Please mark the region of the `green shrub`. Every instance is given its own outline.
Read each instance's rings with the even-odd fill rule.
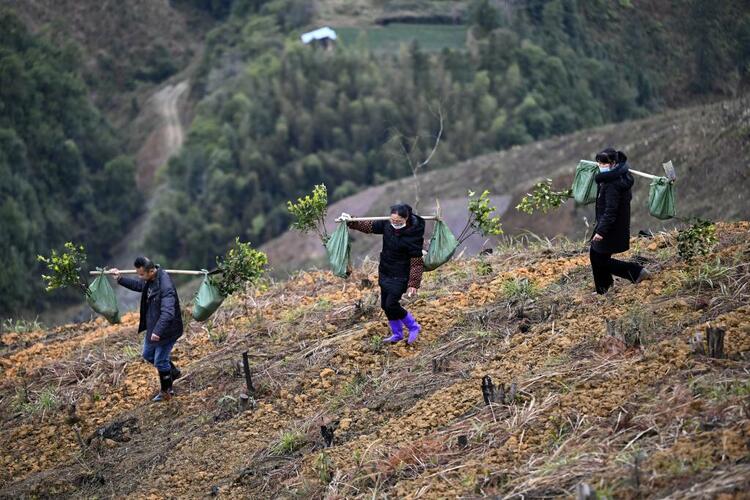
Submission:
[[[256,283],[263,275],[268,262],[267,254],[252,248],[250,243],[241,243],[238,236],[235,240],[235,246],[228,251],[223,258],[217,258],[217,265],[222,274],[221,279],[217,280],[217,286],[221,294],[226,297],[242,289],[248,284]]]
[[[715,235],[716,229],[715,225],[712,221],[696,218],[688,228],[681,229],[678,233],[677,240],[678,244],[677,246],[679,255],[684,259],[688,261],[699,255],[707,255],[718,241]]]
[[[86,294],[87,288],[85,281],[81,279],[81,269],[85,264],[87,258],[84,247],[80,245],[76,247],[73,243],[67,242],[64,246],[65,250],[60,253],[53,249],[49,258],[40,255],[36,258],[45,265],[49,274],[41,275],[46,283],[46,290],[49,292],[57,289],[71,287],[78,288]]]
[[[468,208],[469,216],[466,225],[458,237],[459,244],[463,243],[466,239],[475,234],[479,234],[484,237],[491,236],[495,236],[503,234],[502,225],[499,216],[491,215],[496,211],[496,207],[490,205],[489,195],[489,191],[485,190],[477,199],[475,192],[469,190],[469,197]]]
[[[554,209],[559,207],[572,197],[572,190],[570,189],[563,191],[552,191],[551,184],[551,179],[547,179],[546,181],[540,182],[533,187],[532,192],[527,194],[516,207],[517,210],[532,215],[536,209],[545,214]]]
[[[311,194],[298,199],[297,203],[287,202],[287,208],[294,218],[290,227],[303,233],[307,233],[313,230],[317,232],[322,242],[325,244],[329,237],[325,225],[325,217],[327,213],[328,201],[327,187],[323,184],[315,186]]]

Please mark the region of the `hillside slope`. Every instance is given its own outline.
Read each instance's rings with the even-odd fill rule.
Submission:
[[[428,275],[418,298],[408,306],[426,327],[415,346],[386,347],[379,342],[386,329],[378,304],[374,267],[369,263],[346,282],[323,272],[300,273],[291,280],[227,301],[213,321],[203,326],[191,321],[174,354],[188,375],[177,383],[178,397],[165,405],[147,403],[156,383],[153,368],[138,360],[137,316],[127,314],[122,325],[110,326],[98,321],[23,335],[4,334],[0,359],[0,497],[42,496],[175,497],[357,497],[440,498],[485,495],[570,496],[582,480],[605,497],[698,498],[723,494],[740,499],[750,486],[750,395],[749,222],[719,224],[715,252],[688,265],[676,255],[674,233],[633,241],[633,253],[655,271],[654,280],[637,286],[619,284],[608,298],[592,298],[586,251],[580,243],[561,240],[547,244],[508,244],[482,259],[456,261]],[[724,360],[692,354],[687,340],[710,325],[726,329]],[[237,400],[245,385],[238,365],[242,351],[249,351],[256,390],[256,408],[238,413]],[[487,374],[509,397],[485,406],[480,385]],[[334,428],[333,446],[325,449],[320,426]],[[604,320],[616,320],[610,336]]]
[[[750,179],[742,153],[750,150],[750,100],[741,99],[672,111],[643,119],[591,129],[475,158],[452,167],[427,172],[420,177],[422,206],[420,213],[433,213],[436,198],[440,201],[442,215],[457,235],[467,220],[467,191],[489,189],[503,221],[506,235],[516,235],[529,231],[543,237],[563,236],[581,238],[588,230],[585,219],[593,225],[594,216],[592,207],[577,208],[572,201],[550,215],[537,214],[529,216],[513,209],[534,183],[547,178],[553,179],[553,186],[563,190],[571,185],[575,167],[580,159],[590,159],[603,148],[613,146],[626,152],[633,168],[656,174],[662,174],[661,163],[672,159],[680,177],[676,186],[678,216],[684,218],[696,216],[723,220],[750,219],[750,206],[746,194],[750,188]],[[358,215],[382,215],[397,200],[412,202],[414,195],[413,181],[411,177],[368,189],[333,204],[329,210],[328,229],[334,228],[333,220],[343,211]],[[300,269],[312,264],[323,265],[325,257],[324,249],[315,235],[302,236],[291,231],[263,246],[272,264],[280,271]],[[649,216],[647,206],[649,181],[637,177],[632,205],[634,230],[672,228],[678,221],[662,222]],[[354,254],[356,259],[377,258],[380,243],[377,238],[359,237],[355,234]],[[466,251],[468,255],[476,254],[484,242],[478,237],[468,240]]]

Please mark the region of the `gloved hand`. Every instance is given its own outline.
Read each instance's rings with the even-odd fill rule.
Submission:
[[[349,214],[343,211],[339,218],[340,220],[344,221],[348,221],[352,219],[352,216]]]

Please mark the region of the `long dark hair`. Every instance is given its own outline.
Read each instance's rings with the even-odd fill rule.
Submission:
[[[413,213],[412,207],[407,204],[396,204],[390,207],[390,214],[396,214],[408,221],[410,220]]]
[[[614,164],[616,165],[627,162],[627,156],[621,151],[617,151],[612,148],[607,148],[602,151],[596,155],[595,160],[596,162],[606,164]]]

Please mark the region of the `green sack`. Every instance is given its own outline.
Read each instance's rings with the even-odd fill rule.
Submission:
[[[659,219],[666,220],[674,217],[676,212],[675,207],[673,183],[669,181],[666,177],[661,177],[651,181],[649,192],[649,210],[651,215]]]
[[[576,171],[572,187],[573,195],[575,202],[579,205],[586,205],[596,201],[597,191],[597,186],[595,181],[595,177],[599,170],[596,162],[581,160],[576,168]]]
[[[457,240],[446,223],[438,219],[435,225],[427,254],[424,259],[424,267],[425,271],[432,271],[449,261],[452,257],[459,244]]]
[[[351,250],[347,223],[340,223],[338,227],[325,244],[329,262],[333,274],[339,277],[346,278],[350,273],[350,252]]]
[[[193,300],[192,317],[197,321],[205,321],[215,312],[222,303],[224,299],[216,285],[212,281],[207,273]]]
[[[112,324],[116,324],[121,322],[116,296],[106,277],[102,271],[89,286],[86,295],[86,300],[92,309],[103,316]]]

